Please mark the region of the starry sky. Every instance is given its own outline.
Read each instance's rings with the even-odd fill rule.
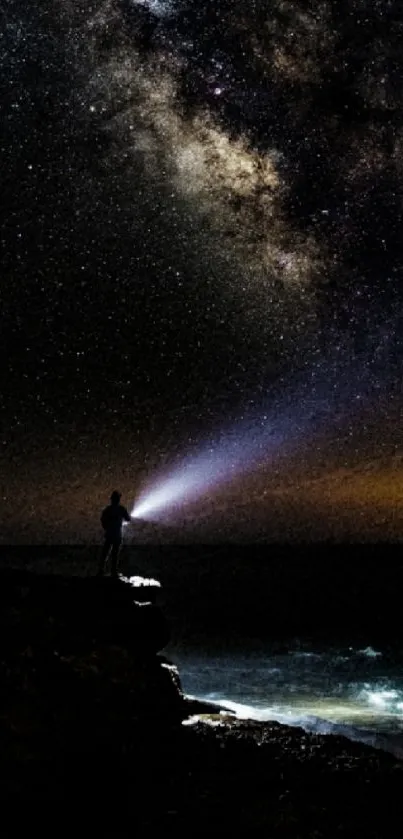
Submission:
[[[188,518],[200,538],[230,538],[232,517],[237,510],[237,539],[270,532],[270,509],[283,510],[282,532],[316,536],[337,535],[337,522],[369,497],[363,518],[385,523],[375,536],[397,537],[401,526],[401,381],[403,308],[402,263],[403,108],[402,63],[403,11],[395,0],[324,0],[314,5],[288,0],[94,0],[81,4],[72,0],[10,0],[0,8],[0,111],[1,381],[0,498],[5,524],[1,541],[82,541],[98,539],[98,512],[115,485],[133,499],[146,478],[184,452],[211,446],[211,440],[243,423],[240,441],[275,422],[297,429],[294,448],[265,457],[264,436],[258,465],[201,501]],[[318,499],[328,498],[317,525]],[[255,526],[250,503],[261,517]],[[307,506],[301,523],[301,497]],[[342,534],[352,535],[351,521]]]

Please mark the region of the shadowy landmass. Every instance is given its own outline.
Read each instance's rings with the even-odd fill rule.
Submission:
[[[182,643],[200,638],[203,643],[216,640],[231,646],[246,638],[280,640],[303,636],[318,641],[362,641],[364,645],[381,643],[398,647],[403,644],[400,622],[403,585],[403,560],[400,546],[387,544],[367,545],[343,545],[325,543],[314,545],[197,545],[189,546],[161,545],[123,546],[120,567],[123,574],[157,578],[163,584],[157,598],[170,624],[173,640]],[[89,577],[96,573],[100,549],[96,546],[34,547],[9,546],[0,548],[0,567]]]
[[[12,822],[13,830],[41,825],[42,834],[54,829],[54,821],[63,811],[63,825],[88,823],[118,835],[145,835],[152,829],[187,829],[197,820],[198,830],[225,829],[229,832],[269,830],[271,836],[351,836],[363,831],[368,838],[386,835],[390,824],[403,816],[403,805],[400,794],[403,766],[390,756],[342,738],[314,735],[276,723],[239,722],[204,703],[191,702],[183,697],[177,671],[159,651],[169,639],[168,626],[157,605],[134,603],[134,596],[144,600],[147,595],[124,579],[117,580],[6,570],[0,574],[1,620],[1,711],[0,720],[2,783],[0,794],[4,826]],[[194,723],[183,727],[182,722],[190,717]]]

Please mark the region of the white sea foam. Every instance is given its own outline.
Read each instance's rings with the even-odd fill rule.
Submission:
[[[294,649],[262,655],[245,650],[242,654],[209,656],[199,655],[193,659],[188,656],[178,663],[184,690],[209,703],[240,719],[250,719],[261,723],[275,721],[317,733],[342,735],[390,752],[399,758],[403,758],[403,681],[399,660],[393,664],[378,651],[373,655],[352,647],[345,649],[336,649],[317,651]],[[370,647],[363,650],[374,650]]]
[[[277,722],[283,725],[301,728],[306,732],[324,735],[342,736],[354,742],[359,742],[390,753],[399,760],[403,760],[403,735],[386,735],[355,725],[333,721],[311,714],[298,713],[294,710],[270,707],[258,709],[250,705],[232,701],[224,697],[218,702],[216,698],[213,703],[208,697],[190,697],[188,698],[208,700],[217,707],[217,714],[194,714],[182,723],[189,726],[201,723],[214,727],[229,724],[231,715],[237,720],[252,721],[262,723]],[[357,713],[357,718],[361,724],[365,722],[365,714]],[[351,716],[351,709],[345,709],[347,713]],[[343,716],[343,708],[339,716]]]

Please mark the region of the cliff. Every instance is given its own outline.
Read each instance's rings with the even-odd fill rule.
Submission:
[[[0,574],[1,622],[0,645],[1,702],[0,719],[0,753],[2,821],[5,834],[29,827],[44,833],[85,828],[113,835],[144,835],[151,830],[181,829],[187,833],[216,830],[249,834],[264,830],[271,836],[387,836],[387,822],[403,816],[401,799],[402,767],[391,756],[342,739],[312,735],[277,724],[242,723],[183,697],[176,668],[160,653],[169,640],[169,627],[156,602],[158,587],[135,586],[123,579],[67,578],[10,571]]]

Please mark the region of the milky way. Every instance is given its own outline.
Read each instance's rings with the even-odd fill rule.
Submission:
[[[44,10],[13,0],[1,14],[0,50],[2,187],[1,226],[3,277],[0,291],[2,318],[2,467],[10,478],[1,495],[9,505],[12,491],[25,493],[34,512],[38,501],[32,486],[62,486],[69,469],[77,473],[79,504],[96,505],[119,473],[128,490],[153,468],[251,416],[254,422],[285,400],[298,420],[299,405],[312,437],[327,430],[334,412],[344,419],[331,430],[337,441],[366,431],[379,442],[368,415],[395,430],[401,402],[402,246],[400,237],[402,192],[401,14],[396,3],[322,2],[312,12],[293,2],[158,2],[134,0],[98,0],[86,6],[54,0]],[[389,452],[399,445],[398,433],[382,441]],[[364,396],[367,414],[357,422],[357,404]]]

